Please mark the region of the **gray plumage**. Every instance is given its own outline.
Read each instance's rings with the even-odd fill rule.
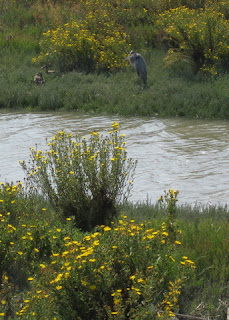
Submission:
[[[45,80],[41,72],[37,73],[34,77],[34,82],[36,85],[40,85],[45,83]]]
[[[142,80],[145,85],[147,81],[147,69],[146,64],[143,58],[140,54],[133,51],[131,51],[129,55],[126,59],[127,60],[129,60],[131,65],[133,66],[138,75]]]

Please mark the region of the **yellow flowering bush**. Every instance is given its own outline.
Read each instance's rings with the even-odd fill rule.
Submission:
[[[43,34],[43,36],[40,42],[41,52],[39,56],[33,59],[33,61],[38,63],[55,64],[63,71],[79,70],[88,72],[95,71],[117,70],[125,66],[124,58],[129,50],[128,39],[127,34],[124,33],[120,25],[116,24],[113,19],[101,10],[94,12],[88,12],[88,13],[83,21],[78,23],[74,21],[65,24],[65,25],[54,30],[49,30]]]
[[[109,223],[116,214],[116,204],[120,203],[126,199],[132,186],[133,174],[137,163],[131,159],[127,159],[127,153],[125,146],[124,135],[119,133],[119,124],[114,122],[108,136],[104,137],[97,132],[92,132],[89,138],[76,136],[75,140],[72,135],[61,131],[48,143],[49,150],[43,152],[40,150],[31,149],[31,160],[32,166],[26,165],[24,161],[22,165],[27,174],[31,185],[37,187],[41,192],[57,209],[61,210],[65,217],[74,216],[75,220],[76,226],[85,230],[90,230],[94,227],[99,224]]]
[[[80,240],[76,240],[69,236],[64,238],[65,244],[61,251],[53,252],[49,264],[40,264],[41,281],[38,289],[36,280],[31,279],[31,289],[25,298],[26,302],[23,303],[18,313],[29,319],[33,314],[35,318],[44,319],[47,315],[43,313],[44,305],[48,305],[50,310],[60,319],[115,319],[124,320],[127,316],[132,319],[138,319],[142,317],[153,319],[166,319],[174,315],[178,308],[178,300],[181,293],[181,289],[191,272],[195,267],[194,262],[187,257],[176,254],[177,246],[181,245],[179,232],[176,241],[171,241],[167,223],[162,223],[161,228],[155,229],[150,222],[138,223],[134,220],[129,220],[126,216],[122,215],[117,223],[113,223],[111,227],[103,225],[97,228],[93,233],[87,234]]]
[[[81,0],[81,6],[84,10],[86,12],[90,11],[96,16],[96,20],[100,22],[97,26],[99,29],[101,28],[103,19],[109,17],[109,20],[113,22],[115,26],[116,25],[121,25],[125,31],[126,34],[128,34],[129,41],[132,45],[132,47],[140,48],[142,45],[143,47],[147,44],[152,43],[152,32],[153,22],[155,19],[156,6],[155,1],[147,0],[142,1],[134,0],[110,0],[106,1],[98,0],[91,0],[83,1]],[[132,49],[130,48],[127,49],[126,54]]]
[[[170,48],[165,59],[167,66],[182,60],[193,64],[195,72],[202,71],[214,74],[228,66],[229,56],[229,25],[223,14],[215,10],[211,7],[197,10],[184,7],[179,7],[165,12],[159,15],[158,26],[162,29],[169,44]]]

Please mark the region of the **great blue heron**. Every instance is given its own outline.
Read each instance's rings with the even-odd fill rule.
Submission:
[[[55,73],[55,70],[49,70],[47,65],[45,65],[40,68],[43,69],[44,69],[46,73],[47,74],[51,74]]]
[[[142,80],[145,85],[147,81],[147,69],[146,64],[143,58],[140,54],[133,51],[131,51],[129,55],[125,60],[129,60],[131,65],[133,66],[136,71],[138,75]]]
[[[41,72],[37,73],[34,77],[34,83],[38,85],[44,84],[45,82],[45,80]]]

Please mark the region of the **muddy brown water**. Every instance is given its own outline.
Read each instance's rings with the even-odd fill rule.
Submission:
[[[96,116],[74,113],[7,113],[1,112],[0,119],[0,182],[23,181],[24,173],[19,164],[18,160],[29,160],[29,148],[37,145],[39,149],[44,150],[46,146],[46,139],[51,139],[54,134],[61,130],[73,133],[79,133],[85,136],[95,130],[105,135],[110,129],[113,121],[120,122],[121,132],[126,135],[126,145],[129,157],[139,160],[135,174],[134,185],[131,195],[130,201],[135,202],[148,200],[154,203],[166,190],[172,188],[180,191],[179,196],[179,203],[217,204],[226,205],[229,201],[229,121],[213,121],[178,119],[141,118],[139,117],[127,118],[115,116]]]

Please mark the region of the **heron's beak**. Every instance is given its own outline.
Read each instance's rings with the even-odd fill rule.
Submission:
[[[130,56],[129,56],[125,58],[125,62],[126,61],[130,59]]]

